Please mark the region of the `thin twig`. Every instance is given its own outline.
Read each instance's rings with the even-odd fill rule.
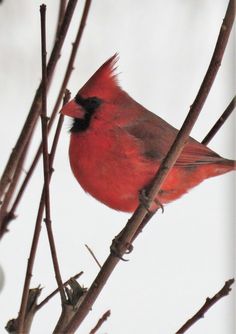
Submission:
[[[101,265],[97,259],[94,253],[91,249],[86,243],[85,246],[95,261],[101,270]]]
[[[48,126],[48,131],[50,131],[56,116],[58,112],[65,89],[67,85],[73,69],[75,59],[80,43],[83,33],[89,11],[90,6],[91,4],[91,0],[86,0],[83,11],[82,17],[79,26],[77,34],[75,40],[72,45],[72,49],[70,57],[62,84],[52,113],[50,119]],[[15,217],[15,213],[21,199],[38,162],[41,155],[42,149],[42,145],[40,145],[35,156],[31,165],[24,179],[12,206],[3,223],[2,232],[0,231],[0,239],[5,231],[12,217]]]
[[[197,311],[195,315],[188,320],[176,333],[177,334],[182,334],[186,332],[189,328],[199,320],[203,318],[206,312],[217,302],[222,298],[230,293],[231,289],[231,285],[234,283],[234,279],[229,279],[228,282],[227,280],[221,290],[216,293],[212,298],[206,298],[206,300],[203,306]]]
[[[22,321],[24,322],[25,315],[27,303],[30,284],[37,248],[40,235],[42,218],[43,218],[44,206],[44,188],[43,188],[40,200],[38,212],[36,220],[34,233],[31,246],[30,253],[27,265],[26,273],[25,278],[19,315],[19,325]],[[56,149],[58,142],[59,135],[61,131],[62,126],[64,117],[60,115],[57,126],[51,149],[50,156],[50,172],[52,175],[52,168]],[[63,104],[66,104],[70,98],[69,90],[68,92],[67,90],[64,100]]]
[[[3,203],[2,204],[0,210],[0,221],[3,221],[2,228],[0,231],[0,239],[3,234],[7,232],[7,228],[8,222],[16,217],[14,213],[13,212],[9,213],[8,210],[11,199],[16,188],[19,180],[19,177],[22,171],[25,160],[27,153],[29,145],[28,144],[24,152],[21,156],[19,162],[17,166],[11,182],[6,192]]]
[[[60,272],[56,249],[55,242],[52,229],[51,214],[50,199],[50,189],[49,185],[50,181],[50,168],[48,148],[48,128],[47,124],[48,120],[47,115],[47,81],[46,58],[46,5],[41,5],[40,8],[41,26],[41,30],[42,66],[42,101],[41,122],[42,134],[43,156],[44,187],[45,211],[45,220],[51,253],[55,274],[61,297],[62,304],[66,301],[66,297]]]
[[[91,330],[89,334],[95,334],[105,321],[107,321],[108,317],[111,315],[111,311],[109,310],[107,311],[106,311],[98,321],[95,327]]]
[[[236,96],[234,96],[234,97],[229,104],[225,110],[217,121],[212,128],[205,137],[202,141],[202,144],[207,145],[212,139],[222,126],[231,114],[235,108],[236,104]]]
[[[23,127],[7,163],[0,180],[0,200],[3,196],[5,191],[11,181],[16,169],[16,167],[23,152],[32,134],[39,116],[40,111],[41,107],[41,91],[42,87],[40,83],[35,95],[32,105]],[[50,83],[54,72],[55,67],[59,58],[61,49],[71,21],[74,11],[76,5],[78,0],[69,0],[63,22],[61,26],[60,32],[54,46],[47,66],[47,70],[48,84]],[[0,229],[2,223],[0,221]]]
[[[52,297],[54,297],[59,291],[58,287],[57,289],[56,289],[51,293],[42,301],[37,305],[36,310],[37,312],[40,309],[52,299]],[[77,274],[72,277],[73,279],[77,279],[83,274],[82,270],[81,272]],[[64,281],[63,285],[65,288],[69,283],[71,279],[71,278],[69,279],[65,282]]]
[[[59,35],[60,30],[63,20],[66,8],[66,4],[67,0],[60,0],[58,15],[58,20],[56,32],[56,36],[55,39],[57,39]]]
[[[234,6],[234,0],[230,0],[223,23],[221,27],[220,31],[214,52],[208,69],[193,105],[192,105],[183,125],[177,136],[175,141],[167,155],[163,161],[155,178],[151,189],[149,193],[150,203],[156,196],[162,183],[177,159],[181,152],[193,126],[202,108],[211,88],[221,63],[234,20],[235,13]],[[89,289],[75,315],[69,323],[63,333],[74,333],[75,331],[80,325],[91,309],[94,303],[120,259],[112,254],[110,254]],[[128,222],[119,239],[119,248],[118,250],[121,257],[124,254],[128,247],[146,214],[146,210],[141,204],[139,206],[131,218]]]

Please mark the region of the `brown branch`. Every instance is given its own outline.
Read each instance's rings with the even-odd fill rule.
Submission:
[[[21,302],[19,314],[19,323],[25,320],[25,315],[27,302],[30,284],[37,248],[40,235],[42,218],[43,218],[44,206],[44,188],[43,188],[40,200],[37,216],[36,220],[34,233],[31,246],[30,253],[28,261],[27,266]],[[53,170],[52,168],[56,149],[64,118],[63,115],[60,115],[57,126],[51,149],[50,156],[50,171],[51,175]],[[70,97],[68,90],[66,96],[65,94],[64,104],[67,103]]]
[[[41,287],[36,287],[38,288],[30,289],[29,291],[26,308],[26,315],[23,328],[19,333],[19,316],[18,318],[9,320],[5,328],[8,332],[13,334],[17,333],[22,334],[22,333],[26,334],[30,332],[30,330],[35,314],[37,310],[37,302],[38,298],[40,295],[42,290]]]
[[[86,243],[85,246],[95,261],[96,263],[99,267],[101,270],[101,265],[96,257],[94,253],[91,249]]]
[[[56,35],[55,39],[57,39],[58,38],[61,27],[63,20],[66,8],[66,4],[67,0],[60,0],[58,15],[58,21],[56,31]]]
[[[67,85],[72,72],[75,59],[80,43],[82,37],[90,7],[91,3],[91,0],[86,0],[83,11],[82,17],[79,26],[78,30],[72,49],[63,81],[52,113],[50,119],[48,126],[48,131],[50,131],[56,116],[58,112],[65,89]],[[17,215],[15,213],[21,199],[38,162],[41,155],[42,149],[42,145],[40,145],[38,149],[31,165],[25,177],[20,188],[13,204],[7,215],[5,215],[3,222],[2,231],[0,228],[0,239],[6,231],[8,223]]]
[[[2,228],[0,231],[0,239],[3,234],[7,232],[8,230],[7,231],[8,222],[16,217],[14,213],[9,213],[8,210],[10,203],[11,200],[18,183],[20,175],[21,175],[23,167],[27,153],[29,145],[27,145],[27,146],[20,158],[13,177],[11,182],[6,192],[3,203],[2,204],[0,210],[0,221],[3,221]]]
[[[95,327],[91,330],[89,334],[95,334],[105,321],[107,321],[108,317],[111,315],[111,311],[109,310],[107,311],[103,314],[103,315],[98,321]]]
[[[163,161],[155,178],[149,193],[150,204],[157,194],[163,181],[179,156],[187,140],[191,130],[202,108],[211,88],[221,63],[234,20],[235,12],[234,5],[234,1],[230,0],[220,31],[214,52],[208,69],[194,102],[193,103],[181,129],[178,134],[166,157]],[[87,315],[98,296],[120,259],[111,253],[108,257],[84,298],[74,317],[63,332],[64,333],[74,333]],[[119,247],[118,252],[121,257],[124,254],[143,220],[146,215],[146,210],[141,204],[139,206],[123,230],[120,236],[118,245]]]
[[[44,306],[57,294],[59,290],[58,288],[56,289],[51,293],[42,301],[38,304],[37,303],[38,298],[41,293],[42,289],[39,285],[39,287],[32,289],[29,290],[29,292],[27,302],[26,314],[24,324],[23,333],[25,334],[29,332],[30,330],[31,325],[33,321],[35,314]],[[18,332],[19,324],[19,316],[18,318],[9,320],[5,328],[6,328],[9,333],[14,333]],[[75,280],[79,278],[83,273],[84,272],[80,272],[62,284],[65,288],[68,284],[71,284],[71,280]]]
[[[51,253],[54,269],[56,279],[59,289],[62,303],[66,302],[66,297],[63,286],[57,255],[55,242],[52,229],[51,215],[50,198],[50,189],[49,185],[50,181],[50,166],[48,148],[48,128],[47,121],[48,123],[47,110],[47,81],[46,58],[46,5],[40,5],[41,29],[41,43],[42,71],[42,102],[41,121],[42,135],[43,157],[44,186],[45,213],[45,220]]]
[[[51,293],[42,301],[37,305],[36,310],[37,312],[40,309],[50,301],[59,291],[58,287],[57,289],[56,289]],[[77,279],[83,274],[82,270],[81,272],[73,276],[72,278],[76,280]],[[71,278],[69,279],[65,282],[63,284],[64,288],[65,287],[70,283]]]
[[[40,84],[37,90],[28,115],[25,122],[20,134],[10,156],[2,175],[0,182],[0,199],[2,198],[6,189],[11,181],[16,169],[19,160],[25,149],[27,144],[29,141],[34,129],[39,116],[40,111],[41,107],[41,93],[42,85]],[[47,67],[47,71],[48,83],[50,83],[54,72],[55,67],[60,56],[60,52],[66,35],[78,0],[69,0],[63,22],[61,26],[60,32],[53,48]],[[1,226],[2,222],[0,222],[0,230]]]
[[[234,96],[234,97],[229,104],[225,110],[217,121],[212,128],[205,137],[202,141],[202,144],[207,145],[212,139],[222,126],[231,114],[235,108],[236,104],[236,96]]]
[[[209,132],[208,133],[202,141],[201,143],[205,145],[207,145],[213,138],[225,122],[228,118],[235,108],[236,98],[236,96],[234,96],[234,97],[229,104],[225,110]],[[150,213],[146,215],[141,224],[139,228],[134,236],[132,240],[132,242],[135,240],[139,233],[141,233],[143,229],[147,224],[150,220],[154,214],[155,213],[150,212]]]
[[[227,280],[221,290],[216,293],[212,298],[206,298],[206,300],[204,304],[195,315],[188,320],[176,333],[177,334],[182,334],[184,333],[199,320],[203,318],[206,312],[216,303],[222,298],[230,293],[231,289],[231,285],[234,283],[234,279],[229,279],[228,282]]]
[[[53,332],[53,334],[60,334],[63,332],[67,325],[73,317],[77,309],[82,302],[87,291],[87,288],[81,287],[80,285],[75,279],[71,278],[68,283],[69,287],[68,289],[66,286],[67,299],[68,297],[67,302],[62,305],[62,309],[61,314],[55,328]]]

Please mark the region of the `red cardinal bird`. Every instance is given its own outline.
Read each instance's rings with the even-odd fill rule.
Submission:
[[[118,84],[114,66],[117,60],[117,55],[114,55],[101,66],[78,92],[74,99],[63,107],[62,113],[73,118],[69,151],[70,163],[74,175],[84,190],[103,203],[114,209],[127,212],[133,212],[139,204],[140,191],[149,186],[161,162],[166,155],[177,134],[177,130],[161,118],[146,109],[130,97]],[[235,161],[225,159],[192,138],[189,138],[185,148],[163,184],[155,202],[164,204],[173,201],[207,178],[223,174],[236,169]]]

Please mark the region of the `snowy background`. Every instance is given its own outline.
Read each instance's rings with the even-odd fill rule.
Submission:
[[[223,285],[226,280],[234,276],[234,219],[234,174],[230,174],[208,180],[179,200],[165,207],[164,214],[158,213],[135,243],[129,262],[118,265],[78,333],[88,333],[105,311],[111,308],[111,316],[97,334],[134,334],[150,333],[173,334],[182,324],[198,310],[208,296],[213,296]],[[228,2],[223,0],[174,0],[160,1],[105,0],[93,2],[69,86],[73,96],[83,84],[104,61],[117,51],[120,57],[118,70],[121,85],[131,96],[150,110],[156,113],[176,127],[180,127],[198,90],[209,63]],[[51,187],[53,227],[63,281],[82,270],[81,284],[88,287],[99,270],[84,245],[88,244],[102,263],[106,259],[112,239],[126,223],[129,215],[111,210],[84,193],[72,175],[68,161],[69,121],[65,120],[56,158]],[[1,173],[15,143],[25,119],[41,77],[39,5],[42,1],[4,0],[0,7],[0,44],[0,82],[1,100],[0,131]],[[9,319],[17,316],[19,308],[26,266],[42,184],[42,164],[41,162],[17,211],[18,218],[12,222],[9,232],[0,243],[0,263],[4,271],[5,283],[0,295],[0,333],[5,333],[4,326]],[[201,141],[228,104],[234,95],[234,42],[232,33],[218,76],[200,117],[191,135]],[[212,308],[205,317],[189,330],[189,334],[215,333],[234,333],[234,296],[233,292]],[[31,287],[43,285],[42,298],[56,288],[46,232],[43,226]],[[79,0],[69,34],[65,42],[49,97],[48,110],[53,106],[76,32],[84,2]],[[32,334],[51,333],[60,312],[60,301],[58,295],[38,313],[32,327]],[[234,122],[232,116],[208,146],[223,156],[229,158],[235,157],[234,142]],[[58,9],[57,1],[45,1],[47,8],[48,54],[54,38]],[[31,149],[25,168],[27,170],[36,145],[39,141],[40,127]]]

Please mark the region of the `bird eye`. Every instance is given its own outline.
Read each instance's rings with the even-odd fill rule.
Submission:
[[[98,108],[101,103],[101,100],[96,97],[93,97],[85,99],[83,107],[88,111],[93,111],[97,108]]]
[[[95,109],[99,107],[102,101],[99,98],[95,97],[85,98],[85,99],[81,96],[77,94],[75,98],[75,102],[83,107],[86,111],[91,112],[95,111]]]

